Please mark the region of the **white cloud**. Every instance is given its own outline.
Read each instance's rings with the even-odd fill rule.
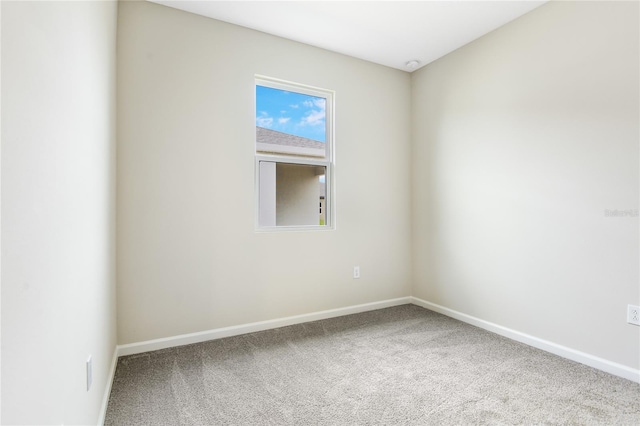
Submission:
[[[269,116],[266,112],[262,111],[260,114],[262,115],[257,117],[256,118],[256,125],[259,127],[267,128],[271,128],[273,124],[273,118]]]
[[[301,124],[314,126],[319,125],[323,125],[325,121],[325,115],[326,115],[324,110],[312,110],[303,117]]]
[[[286,124],[289,120],[290,122],[290,117],[282,117],[278,119],[278,123],[281,124]]]
[[[325,99],[315,98],[314,97],[313,101],[304,101],[305,106],[313,107],[318,108],[310,110],[302,119],[301,124],[304,125],[312,125],[310,126],[324,125],[325,121],[326,113],[326,103]]]

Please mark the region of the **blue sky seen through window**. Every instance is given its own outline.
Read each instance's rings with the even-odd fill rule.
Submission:
[[[326,126],[325,122],[326,112],[326,99],[298,93],[277,89],[256,85],[256,126],[286,133],[326,143]]]

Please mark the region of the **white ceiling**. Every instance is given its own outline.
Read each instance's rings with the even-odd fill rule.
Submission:
[[[233,1],[148,0],[153,2],[297,41],[402,70],[413,71],[405,64],[412,60],[420,61],[419,68],[474,40],[545,3],[537,0],[509,1],[454,0],[442,1]]]

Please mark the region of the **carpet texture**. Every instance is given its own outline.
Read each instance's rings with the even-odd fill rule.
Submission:
[[[124,357],[119,358],[106,416],[105,425],[440,425],[463,424],[573,424],[640,425],[640,385],[510,340],[414,305],[396,307]]]

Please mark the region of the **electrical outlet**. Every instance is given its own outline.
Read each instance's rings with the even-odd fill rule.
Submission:
[[[89,391],[91,387],[92,381],[92,358],[90,355],[86,362],[86,379],[87,391]]]
[[[360,277],[360,270],[359,266],[354,266],[353,271],[353,278],[355,279],[359,279]]]
[[[628,323],[636,325],[640,325],[640,306],[628,305],[627,317],[627,321]]]

